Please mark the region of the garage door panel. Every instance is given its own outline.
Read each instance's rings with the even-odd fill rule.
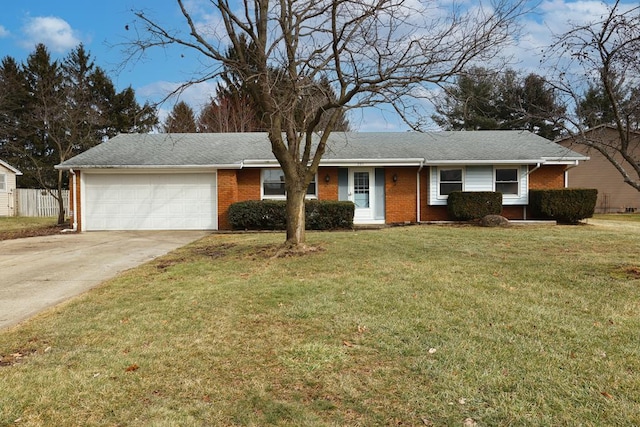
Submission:
[[[216,173],[192,173],[190,174],[87,174],[83,175],[84,183],[83,206],[83,222],[85,230],[136,230],[173,229],[217,229],[216,186]]]

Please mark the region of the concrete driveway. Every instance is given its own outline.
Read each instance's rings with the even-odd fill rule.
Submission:
[[[139,265],[203,237],[209,233],[202,231],[156,231],[152,232],[93,232],[65,234],[0,241],[0,329],[14,325],[46,308],[57,304],[92,288],[123,271]]]

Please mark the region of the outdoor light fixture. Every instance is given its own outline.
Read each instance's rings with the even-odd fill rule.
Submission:
[[[330,176],[328,173],[325,177],[325,182],[327,182],[327,184],[330,180]]]
[[[393,182],[396,183],[398,179],[398,178],[397,174],[394,174],[392,178]]]

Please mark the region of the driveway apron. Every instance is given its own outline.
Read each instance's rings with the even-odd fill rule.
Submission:
[[[87,291],[123,271],[139,265],[203,237],[209,233],[202,231],[166,231],[128,232],[97,232],[75,233],[0,241],[0,329],[14,325],[47,308]]]

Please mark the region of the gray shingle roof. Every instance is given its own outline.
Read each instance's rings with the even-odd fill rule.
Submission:
[[[409,132],[405,133],[332,133],[323,161],[324,164],[357,162],[388,163],[408,163],[443,164],[455,162],[464,163],[532,163],[548,161],[572,162],[587,159],[582,155],[529,132],[517,131],[453,131],[424,133]],[[244,164],[275,161],[267,136],[263,133],[196,133],[192,134],[121,134],[56,166],[63,169],[139,167],[240,167]]]

